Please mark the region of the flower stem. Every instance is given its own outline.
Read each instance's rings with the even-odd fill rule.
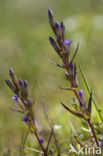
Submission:
[[[38,133],[35,131],[34,133],[40,146],[43,152],[44,152],[44,156],[48,156],[47,152],[41,143],[39,139]]]
[[[92,123],[92,122],[89,118],[87,121],[92,131],[93,136],[95,140],[97,147],[99,147],[99,143],[94,129]]]

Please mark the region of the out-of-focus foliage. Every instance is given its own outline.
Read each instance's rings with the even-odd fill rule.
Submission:
[[[72,104],[72,100],[73,94],[67,91],[61,91],[58,87],[59,84],[65,87],[69,86],[68,82],[66,82],[63,76],[65,72],[56,69],[58,68],[48,63],[43,56],[44,55],[51,60],[59,62],[59,59],[56,55],[49,42],[48,37],[50,34],[53,35],[49,25],[47,13],[48,8],[51,8],[53,11],[56,19],[63,20],[66,28],[67,39],[72,39],[73,41],[71,52],[72,50],[73,53],[79,40],[79,50],[77,55],[77,59],[82,67],[94,94],[97,101],[101,109],[103,108],[102,104],[103,78],[103,42],[103,0],[88,0],[84,1],[80,0],[51,0],[40,0],[36,1],[32,0],[1,0],[0,3],[0,100],[0,133],[0,155],[7,153],[9,148],[13,154],[18,155],[19,151],[19,146],[21,143],[22,138],[22,134],[26,134],[27,128],[21,121],[21,116],[16,113],[9,110],[8,107],[15,104],[10,100],[12,94],[6,86],[5,88],[4,79],[7,77],[8,69],[12,68],[16,71],[16,75],[17,75],[23,79],[25,78],[29,82],[30,90],[31,94],[35,94],[36,98],[36,103],[35,107],[36,111],[38,124],[40,123],[43,125],[40,128],[41,133],[44,133],[45,136],[48,135],[47,123],[44,116],[41,95],[41,91],[39,87],[39,81],[42,87],[42,91],[45,97],[45,100],[48,106],[49,114],[53,119],[56,125],[61,125],[61,128],[56,130],[68,143],[67,148],[71,139],[71,129],[73,134],[75,132],[75,127],[78,126],[76,119],[67,113],[63,109],[59,103],[59,101],[62,101],[69,105]],[[38,145],[34,138],[30,135],[27,140],[28,147],[38,147]],[[80,89],[84,87],[79,73],[79,82]],[[26,153],[32,154],[34,153],[25,149]],[[73,121],[75,126],[71,125],[69,121]],[[37,83],[35,88],[35,80]],[[96,113],[92,113],[92,117],[93,115]],[[96,115],[94,118],[96,119]]]

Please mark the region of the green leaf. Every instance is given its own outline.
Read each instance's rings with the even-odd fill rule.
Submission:
[[[62,106],[68,111],[74,115],[80,118],[87,120],[89,119],[89,116],[84,114],[82,114],[79,112],[73,110],[68,107],[61,102]]]
[[[91,93],[91,90],[88,83],[86,78],[81,67],[79,63],[78,62],[79,69],[83,80],[86,88],[90,96]],[[102,123],[103,123],[103,119],[98,107],[94,97],[92,97],[93,104],[95,108],[95,110],[96,110],[99,117]]]

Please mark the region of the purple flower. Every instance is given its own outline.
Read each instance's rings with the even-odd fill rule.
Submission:
[[[80,102],[81,100],[80,104],[81,106],[84,105],[85,101],[84,94],[83,90],[79,90]]]
[[[70,47],[72,43],[72,40],[64,40],[65,46],[65,48],[68,54],[70,51]]]
[[[69,66],[71,71],[72,69],[73,71],[74,63],[73,62],[70,62]]]
[[[24,87],[27,88],[28,86],[28,84],[26,80],[24,80]]]
[[[79,90],[79,95],[82,99],[84,97],[84,93],[83,90]]]
[[[30,98],[28,100],[28,106],[31,107],[32,106],[32,102]]]
[[[75,76],[75,72],[74,63],[72,62],[70,62],[69,67],[70,76],[74,76],[73,77]]]
[[[71,43],[72,45],[72,40],[65,40],[64,43],[65,41],[65,45],[70,47]]]
[[[15,94],[12,98],[12,100],[14,100],[19,104],[20,104],[20,100],[18,96],[16,95]]]
[[[22,86],[23,86],[23,82],[20,78],[19,80],[19,85]]]
[[[28,121],[28,115],[22,117],[22,121],[26,121],[24,122]]]
[[[41,143],[42,145],[44,142],[44,138],[40,137],[39,140]]]

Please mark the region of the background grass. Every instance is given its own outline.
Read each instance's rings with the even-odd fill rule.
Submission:
[[[80,124],[80,120],[76,119],[62,108],[59,102],[62,101],[66,104],[71,104],[71,100],[73,96],[73,94],[67,91],[61,91],[58,87],[58,85],[65,87],[69,86],[68,82],[64,79],[64,70],[58,68],[48,63],[43,56],[44,55],[52,61],[61,62],[57,55],[52,48],[48,40],[48,36],[54,36],[52,31],[48,23],[48,17],[47,12],[49,7],[53,10],[56,20],[59,21],[63,20],[66,27],[66,37],[73,40],[71,51],[71,55],[72,55],[76,47],[78,40],[80,44],[78,55],[77,53],[77,59],[81,65],[92,89],[99,106],[102,110],[103,97],[102,99],[103,89],[103,0],[88,0],[84,1],[80,0],[51,0],[17,0],[0,0],[0,100],[1,98],[0,105],[0,156],[7,152],[8,149],[10,149],[13,155],[19,155],[19,148],[22,138],[22,134],[26,134],[27,128],[25,124],[21,120],[21,116],[17,113],[11,111],[7,108],[10,106],[14,107],[15,103],[10,100],[13,94],[7,87],[4,82],[4,78],[8,78],[8,72],[9,68],[13,68],[17,76],[27,80],[29,84],[30,94],[35,94],[36,100],[35,110],[37,118],[37,122],[39,126],[40,133],[47,137],[49,129],[46,121],[44,117],[42,101],[41,96],[41,90],[42,90],[45,100],[48,106],[49,111],[49,115],[53,118],[55,124],[62,126],[60,130],[56,130],[61,137],[68,142],[68,146],[71,138],[71,128],[70,123],[74,122],[74,130]],[[37,147],[38,146],[34,138],[30,134],[27,140],[27,145],[30,147]],[[79,86],[81,88],[85,88],[81,80],[80,74],[78,72]],[[35,153],[25,150],[26,153],[30,155]],[[38,79],[36,86],[34,90],[35,80]],[[95,120],[97,115],[92,114]],[[39,82],[40,82],[42,89],[39,88]],[[85,94],[86,98],[88,99],[86,92]],[[79,127],[77,131],[79,131]]]

